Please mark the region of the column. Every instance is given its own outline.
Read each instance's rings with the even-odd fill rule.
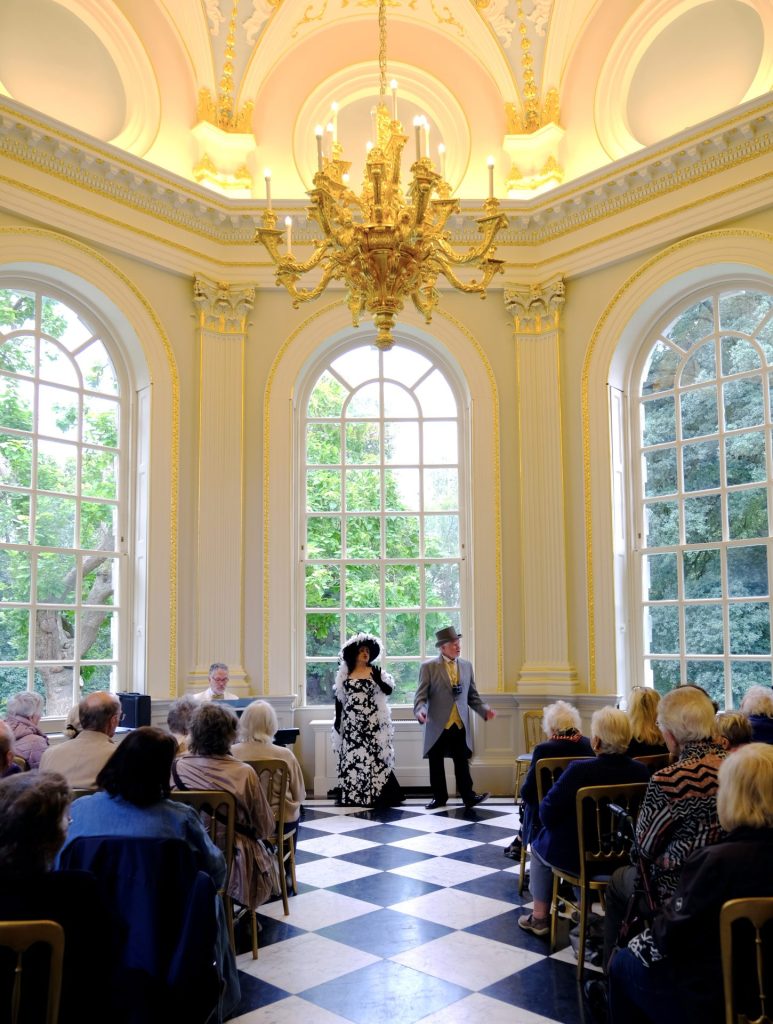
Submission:
[[[516,348],[522,541],[521,553],[524,642],[524,658],[517,686],[520,692],[550,693],[573,692],[577,681],[576,669],[569,663],[567,608],[567,580],[561,415],[559,331],[564,298],[564,280],[557,278],[543,285],[518,287],[505,290],[505,305],[513,317]]]
[[[243,655],[244,453],[243,449],[244,359],[247,319],[254,302],[255,288],[195,278],[193,300],[198,312],[200,371],[198,522],[197,572],[196,577],[195,663],[188,680],[203,689],[211,661],[221,661],[229,665],[232,689],[247,695]]]

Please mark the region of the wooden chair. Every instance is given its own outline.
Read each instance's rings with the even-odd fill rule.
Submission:
[[[663,754],[643,755],[632,759],[645,765],[651,775],[662,768],[667,766],[672,763],[672,756],[668,753]]]
[[[730,900],[723,905],[720,915],[720,933],[726,1024],[773,1024],[768,1006],[773,992],[766,990],[766,984],[770,979],[770,966],[766,979],[765,963],[771,960],[771,949],[763,958],[763,925],[773,921],[773,897]],[[744,985],[745,991],[739,993],[740,986],[736,986],[734,966],[743,961],[750,968],[753,960],[756,977],[756,991],[759,995],[759,1016],[752,1022],[743,1010],[749,1010],[750,985]],[[740,921],[748,922],[748,938],[744,941],[737,926]],[[773,946],[772,923],[767,931],[768,944]],[[738,1006],[738,996],[743,996],[745,1001],[743,1009]]]
[[[223,852],[226,863],[226,875],[223,888],[217,892],[224,904],[232,950],[236,953],[233,907],[233,901],[227,892],[234,860],[235,838],[236,805],[233,794],[223,791],[186,789],[188,790],[173,790],[170,794],[170,798],[178,802],[186,803],[195,809],[214,844]],[[256,945],[257,941],[256,922],[253,921],[253,946],[254,958],[257,958]]]
[[[48,945],[50,952],[48,971],[47,1004],[45,1018],[40,1018],[40,1024],[58,1024],[63,969],[64,931],[60,924],[46,920],[6,922],[0,923],[0,947],[12,951],[16,956],[11,994],[10,1017],[0,1010],[0,1018],[14,1024],[25,1018],[22,1000],[22,989],[24,978],[24,956],[34,944]],[[30,977],[30,987],[39,987],[41,980],[39,972],[32,970]]]
[[[581,788],[576,795],[576,811],[579,859],[580,868],[576,875],[553,866],[553,888],[551,904],[550,943],[551,953],[555,951],[558,914],[558,890],[561,879],[580,890],[579,913],[580,917],[577,974],[579,981],[583,978],[587,919],[594,892],[598,893],[602,901],[612,873],[619,867],[630,863],[628,848],[618,837],[609,803],[613,802],[625,808],[635,821],[648,784],[644,782]]]
[[[543,710],[531,710],[523,712],[524,752],[516,757],[515,790],[514,796],[516,804],[520,803],[520,788],[531,764],[531,754],[542,738],[542,724]]]
[[[95,794],[98,791],[96,787],[91,787],[87,788],[72,788],[71,791],[73,801],[81,797]]]
[[[576,757],[563,758],[543,758],[538,761],[536,767],[536,775],[538,800],[540,804],[544,796],[566,767],[571,761],[588,758]],[[526,845],[522,843],[520,862],[520,871],[518,893],[522,895],[525,883]]]
[[[289,865],[294,895],[297,887],[295,868],[294,835],[285,835],[285,815],[286,797],[289,785],[289,768],[286,762],[277,758],[245,761],[256,771],[267,799],[274,813],[276,825],[275,832],[268,840],[276,847],[284,914],[289,916],[289,909],[286,874]]]

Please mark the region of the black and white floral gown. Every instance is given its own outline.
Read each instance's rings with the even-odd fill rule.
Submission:
[[[350,676],[335,684],[335,698],[341,704],[340,733],[334,733],[334,742],[338,755],[338,772],[342,803],[346,805],[367,806],[396,804],[402,802],[403,796],[394,774],[393,726],[386,697],[372,676],[365,678],[354,678]],[[382,681],[388,685],[392,678],[383,672]]]

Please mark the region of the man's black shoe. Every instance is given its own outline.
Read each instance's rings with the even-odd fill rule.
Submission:
[[[475,794],[469,799],[464,801],[464,805],[468,810],[482,803],[488,799],[490,795],[489,791],[482,794]]]
[[[520,838],[516,837],[503,851],[504,856],[514,860],[520,860],[522,849],[522,842]]]
[[[426,810],[432,810],[440,808],[446,806],[447,800],[440,800],[433,798],[430,802],[425,805]]]
[[[585,981],[583,988],[585,999],[593,1020],[595,1024],[609,1024],[608,990],[606,981],[599,979],[590,979]]]

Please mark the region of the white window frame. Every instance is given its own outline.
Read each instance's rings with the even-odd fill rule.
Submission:
[[[306,657],[305,619],[306,613],[305,545],[306,537],[306,430],[308,401],[321,373],[345,352],[372,344],[366,337],[358,336],[327,350],[307,365],[296,392],[295,431],[298,442],[295,446],[294,492],[295,496],[293,530],[297,555],[294,581],[296,634],[295,662],[301,669],[298,675],[298,699],[301,706],[314,707],[321,704],[308,705],[306,701],[306,661],[329,661],[334,667],[338,656]],[[459,607],[448,621],[457,621],[461,633],[469,628],[466,612],[471,591],[469,550],[470,546],[470,439],[468,403],[465,390],[452,367],[434,347],[425,346],[412,339],[398,344],[425,357],[444,377],[456,400],[458,489],[459,557],[446,559],[459,565]],[[392,655],[395,661],[416,661],[416,680],[421,661],[436,655],[436,651],[426,636],[426,615],[443,609],[426,605],[423,584],[421,602],[419,607],[421,650],[412,655]],[[386,617],[383,574],[380,582],[381,608],[362,610],[363,615],[379,614],[383,626]],[[338,606],[323,610],[341,614],[345,629],[345,595],[343,585]],[[381,638],[384,643],[380,663],[389,671],[388,641],[381,631]],[[422,556],[416,559],[379,559],[386,564],[410,561],[422,565],[426,559]],[[419,473],[436,465],[419,462]],[[385,464],[379,463],[374,466],[384,475]],[[343,566],[348,562],[343,551],[339,563]],[[377,423],[384,424],[383,405]],[[383,518],[391,513],[383,510],[375,513]],[[399,613],[402,609],[390,607],[388,613]],[[419,517],[425,516],[421,497]],[[416,607],[403,609],[415,614]],[[346,465],[342,458],[341,468],[345,471]],[[425,418],[419,413],[419,424]],[[390,463],[388,468],[401,468]],[[467,650],[472,645],[465,639]],[[448,468],[439,463],[436,468]],[[423,537],[423,518],[420,528]]]

